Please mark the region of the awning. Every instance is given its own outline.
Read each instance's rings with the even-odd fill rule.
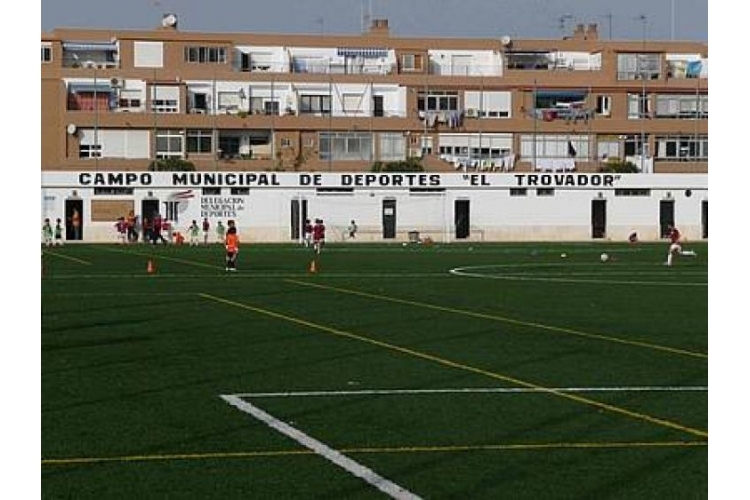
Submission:
[[[68,91],[71,93],[111,93],[112,89],[109,82],[102,81],[101,83],[70,83],[68,86]]]
[[[344,47],[342,48],[337,48],[337,55],[347,57],[379,58],[383,58],[387,57],[388,53],[388,49],[380,48],[348,48]]]
[[[536,90],[536,96],[542,98],[572,98],[576,100],[584,100],[589,92],[581,90]]]
[[[63,42],[63,50],[67,51],[80,52],[113,51],[117,51],[117,44],[109,42]]]

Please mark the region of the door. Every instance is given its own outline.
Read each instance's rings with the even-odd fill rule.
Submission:
[[[141,220],[147,219],[150,221],[152,221],[154,217],[159,211],[159,199],[143,199],[141,203]]]
[[[454,213],[455,235],[456,239],[464,239],[470,237],[470,200],[456,200],[454,206]]]
[[[290,224],[290,239],[294,241],[302,241],[302,229],[304,222],[308,217],[308,200],[300,198],[291,199]]]
[[[382,205],[382,215],[383,237],[385,239],[392,239],[396,237],[396,199],[384,199]]]
[[[383,117],[384,115],[383,100],[383,96],[375,95],[373,98],[373,117]]]
[[[606,200],[602,199],[592,200],[591,211],[591,216],[592,238],[597,239],[601,239],[606,237]]]
[[[84,218],[83,207],[83,199],[74,198],[74,199],[65,199],[65,225],[66,235],[65,239],[73,241],[83,239],[83,222]]]
[[[669,227],[674,225],[674,199],[660,200],[660,212],[659,216],[660,226],[660,238],[666,238],[669,236]]]
[[[708,200],[703,200],[702,203],[702,238],[707,240],[708,236]]]

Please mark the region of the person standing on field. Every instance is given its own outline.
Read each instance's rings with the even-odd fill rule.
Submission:
[[[200,230],[197,224],[196,220],[193,220],[191,225],[188,227],[187,231],[189,235],[190,239],[190,246],[197,246],[199,242],[199,234]]]
[[[221,220],[218,220],[216,228],[217,240],[220,244],[224,242],[226,229]]]
[[[204,218],[204,219],[202,223],[203,239],[203,244],[208,244],[210,225],[208,218]]]
[[[313,240],[313,247],[316,254],[320,254],[323,247],[325,243],[325,227],[324,223],[322,219],[316,219],[313,228],[312,236]]]
[[[54,231],[54,244],[60,246],[64,245],[62,220],[58,217],[56,220],[56,225]]]
[[[53,230],[49,218],[45,218],[44,223],[42,228],[43,244],[49,247],[53,246]]]
[[[237,270],[237,260],[240,242],[234,220],[229,220],[225,238],[226,260],[226,271],[231,271],[233,272]]]

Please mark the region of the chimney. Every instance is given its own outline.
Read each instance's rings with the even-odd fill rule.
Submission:
[[[598,40],[598,33],[597,24],[595,23],[590,23],[587,28],[586,31],[585,39],[588,40]]]
[[[376,36],[385,36],[385,37],[389,36],[389,28],[387,19],[374,19],[371,25],[369,34]]]
[[[573,34],[572,39],[578,40],[582,40],[585,39],[585,25],[581,23],[579,25],[578,23]]]

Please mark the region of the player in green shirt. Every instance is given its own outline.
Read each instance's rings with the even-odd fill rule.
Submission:
[[[225,233],[226,230],[224,225],[219,220],[216,227],[217,241],[222,244],[224,243]]]

